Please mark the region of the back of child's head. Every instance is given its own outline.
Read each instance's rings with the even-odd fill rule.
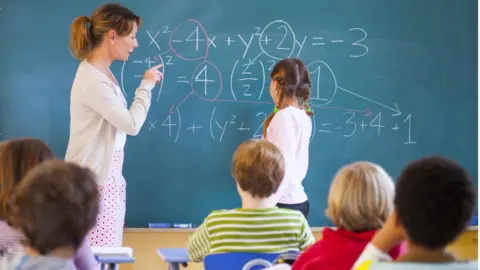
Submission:
[[[33,138],[24,138],[22,139],[16,139],[3,142],[0,145],[0,218],[6,218],[6,214],[8,213],[8,206],[9,200],[17,186],[25,175],[33,168],[43,162],[54,158],[54,155],[50,148],[41,140]]]
[[[465,170],[455,162],[441,157],[428,157],[411,162],[402,172],[396,186],[396,193],[394,202],[399,222],[405,230],[409,242],[431,250],[443,248],[456,239],[468,226],[473,214],[475,205],[475,193],[472,181]]]
[[[87,168],[83,168],[75,164],[56,160],[45,162],[31,170],[17,188],[12,205],[11,221],[25,236],[26,240],[25,244],[44,255],[57,248],[70,247],[76,250],[81,244],[86,234],[95,224],[99,208],[99,196],[94,173]]]
[[[308,114],[312,114],[308,107],[311,88],[311,83],[309,71],[301,60],[294,58],[287,58],[278,62],[274,67],[271,73],[271,79],[277,83],[279,92],[278,93],[278,99],[279,101],[277,105],[281,105],[285,97],[293,98],[297,98]]]
[[[278,148],[273,144],[265,140],[258,140],[252,139],[241,144],[234,153],[233,162],[232,174],[238,185],[243,191],[247,192],[254,198],[267,198],[277,191],[284,177],[285,163],[283,156]]]
[[[383,168],[376,164],[369,162],[355,162],[345,166],[338,171],[330,187],[328,202],[328,207],[326,211],[327,216],[334,222],[337,227],[352,231],[358,231],[376,230],[381,228],[388,217],[393,212],[394,185],[393,181]]]

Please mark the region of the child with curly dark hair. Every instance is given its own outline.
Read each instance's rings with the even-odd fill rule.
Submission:
[[[55,160],[45,162],[31,170],[17,188],[10,207],[9,221],[25,235],[24,244],[28,249],[24,252],[9,253],[0,258],[0,269],[16,269],[20,270],[53,269],[73,270],[77,269],[73,260],[78,249],[82,244],[87,233],[95,224],[99,208],[99,196],[94,173],[73,163],[67,163],[62,161]]]
[[[465,262],[459,261],[455,255],[446,250],[447,246],[460,236],[468,226],[472,217],[475,207],[475,190],[471,179],[463,168],[455,162],[442,157],[427,157],[411,162],[403,171],[396,185],[394,204],[395,210],[383,227],[366,247],[354,266],[357,270],[370,269],[407,269],[411,270],[432,269],[458,270],[463,269],[478,269],[477,261]],[[408,241],[407,251],[393,262],[388,253],[392,247],[404,240]]]
[[[17,188],[27,173],[35,167],[49,160],[55,159],[54,154],[47,144],[41,140],[36,138],[20,138],[6,141],[0,143],[0,238],[0,254],[16,252],[23,252],[25,249],[21,242],[25,237],[18,229],[11,226],[7,221],[12,213],[9,209],[9,204]],[[78,270],[90,270],[95,268],[98,264],[86,238],[81,247],[77,252],[75,257],[74,262]]]

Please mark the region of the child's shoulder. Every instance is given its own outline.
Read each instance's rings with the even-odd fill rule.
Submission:
[[[0,257],[0,269],[17,269],[17,266],[25,254],[26,253],[20,252],[6,252],[5,254],[1,254]]]
[[[207,219],[217,218],[218,217],[233,216],[240,213],[241,212],[237,210],[239,209],[219,209],[217,210],[213,210],[207,217]]]
[[[209,214],[212,215],[218,215],[232,213],[236,213],[237,211],[237,209],[216,209],[218,210],[214,210]]]
[[[463,270],[478,269],[478,262],[476,261],[456,262],[452,263],[436,264],[420,263],[400,262],[375,262],[367,261],[359,267],[354,270],[362,270],[366,269],[371,270],[381,269],[390,270],[399,270],[403,269],[416,270],[428,270],[432,269],[440,270],[444,269],[445,270]]]
[[[273,208],[254,210],[240,209],[242,208],[228,209],[214,210],[210,213],[208,217],[229,216],[247,216],[256,215],[254,216],[263,215],[272,215],[289,216],[293,217],[302,218],[303,214],[299,211],[286,208],[273,207]]]
[[[277,213],[291,215],[293,216],[304,217],[302,213],[303,212],[301,212],[297,210],[286,208],[281,208],[279,207],[275,209]]]
[[[282,109],[275,113],[274,117],[272,119],[271,124],[275,125],[275,123],[280,123],[284,124],[290,122],[297,122],[302,123],[311,122],[311,118],[307,113],[305,110],[291,106],[286,108]]]

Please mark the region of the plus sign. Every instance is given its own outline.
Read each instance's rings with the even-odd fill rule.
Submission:
[[[250,130],[250,128],[244,128],[244,124],[242,121],[241,126],[242,127],[238,128],[236,129],[242,132],[246,130]]]
[[[230,46],[231,43],[235,42],[235,40],[231,39],[229,35],[228,38],[226,41],[227,41],[227,45]]]
[[[367,125],[366,126],[364,122],[362,119],[361,126],[362,131],[364,131],[364,129]]]
[[[395,131],[396,131],[400,129],[396,123],[395,126],[391,129]]]
[[[195,129],[200,129],[203,127],[201,126],[195,126],[195,124],[191,125],[193,126],[187,128],[187,130],[191,130],[193,134],[194,132],[195,134]]]
[[[267,38],[269,37],[267,36],[264,37],[266,38],[261,40],[266,44],[264,45],[268,45],[268,42],[273,40]]]

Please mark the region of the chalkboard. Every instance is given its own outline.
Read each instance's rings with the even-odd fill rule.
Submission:
[[[273,109],[269,92],[269,73],[276,61],[285,57],[298,57],[308,65],[313,83],[311,103],[314,110],[310,165],[304,184],[311,203],[310,222],[312,226],[332,225],[324,215],[330,182],[336,171],[344,164],[359,160],[373,161],[383,166],[393,177],[397,177],[405,164],[411,160],[428,155],[439,154],[454,159],[467,168],[477,184],[477,2],[473,0],[456,1],[416,0],[394,1],[371,0],[321,1],[252,0],[238,1],[137,0],[121,2],[141,16],[144,22],[138,34],[140,46],[125,63],[114,63],[113,70],[130,102],[146,68],[161,62],[165,64],[165,79],[154,89],[152,106],[147,120],[138,137],[128,137],[124,173],[127,183],[127,225],[131,227],[147,227],[149,222],[178,222],[199,224],[211,210],[238,207],[240,202],[230,171],[233,152],[242,141],[260,136],[263,120]],[[77,15],[89,15],[104,1],[2,0],[0,8],[1,54],[0,77],[0,131],[3,140],[33,135],[47,141],[59,157],[64,157],[69,133],[69,93],[78,64],[70,55],[68,49],[70,24]]]

